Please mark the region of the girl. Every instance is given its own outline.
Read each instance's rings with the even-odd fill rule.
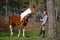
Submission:
[[[48,16],[47,11],[45,11],[43,12],[44,16],[42,20],[41,18],[41,27],[39,35],[40,34],[41,35],[42,33],[44,38],[45,36],[45,26],[47,22],[48,18]]]

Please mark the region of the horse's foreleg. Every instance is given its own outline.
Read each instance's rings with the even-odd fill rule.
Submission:
[[[20,32],[21,32],[19,29],[18,38],[20,36]]]
[[[23,37],[25,37],[25,28],[23,28]]]
[[[13,31],[11,30],[13,30],[11,25],[9,25],[10,29],[10,35],[13,36]]]

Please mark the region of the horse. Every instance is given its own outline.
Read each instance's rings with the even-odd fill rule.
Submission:
[[[35,6],[33,6],[29,8],[22,13],[18,16],[14,15],[14,14],[9,16],[9,23],[10,31],[10,35],[13,36],[13,30],[12,25],[18,25],[19,29],[18,36],[19,38],[21,31],[23,31],[23,37],[25,37],[25,26],[26,26],[28,22],[28,18],[30,14],[34,14],[38,11],[37,10]]]

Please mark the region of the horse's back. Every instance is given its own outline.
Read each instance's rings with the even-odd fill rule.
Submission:
[[[10,17],[9,15],[9,24],[19,24],[20,20],[20,16],[11,15]]]

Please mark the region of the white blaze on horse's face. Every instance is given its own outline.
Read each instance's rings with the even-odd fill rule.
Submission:
[[[20,17],[21,15],[21,20],[27,15],[31,13],[32,13],[30,8],[29,8],[26,10],[22,13],[21,13]]]

